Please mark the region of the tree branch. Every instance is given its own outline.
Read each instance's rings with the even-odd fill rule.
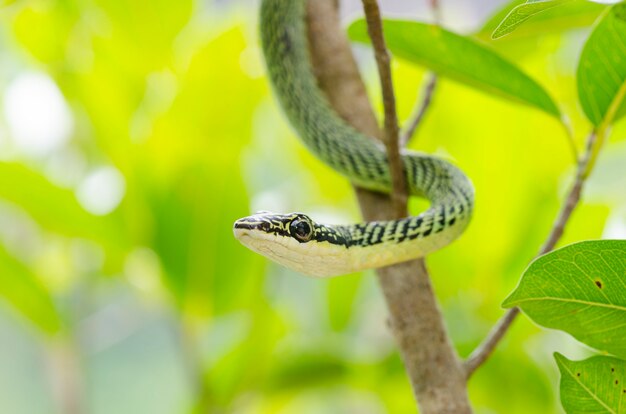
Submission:
[[[399,131],[390,62],[390,56],[385,43],[379,6],[377,0],[362,0],[369,36],[372,42],[379,74],[384,106],[384,141],[387,153],[392,185],[391,197],[394,204],[396,218],[401,218],[407,216],[407,192],[404,168],[400,154],[399,139]]]
[[[424,88],[423,97],[416,106],[408,124],[405,129],[400,138],[400,147],[406,147],[414,135],[417,129],[421,124],[426,113],[432,102],[432,99],[438,80],[437,74],[431,73],[427,82]]]
[[[594,150],[597,138],[597,134],[594,130],[587,139],[586,148],[584,155],[578,162],[575,181],[567,196],[563,205],[553,225],[549,235],[535,258],[543,255],[553,250],[556,245],[563,235],[566,225],[570,218],[574,210],[580,201],[583,187],[588,176],[587,170]],[[468,378],[487,360],[508,330],[519,313],[519,308],[515,307],[508,310],[506,314],[501,318],[490,332],[486,338],[472,353],[464,363]]]
[[[467,397],[464,371],[447,335],[441,314],[436,302],[428,274],[422,259],[376,270],[390,314],[391,326],[422,414],[462,414],[471,413]],[[313,62],[320,86],[326,93],[332,105],[345,120],[367,135],[380,138],[382,134],[379,128],[346,38],[340,28],[339,19],[332,0],[307,1],[309,37]],[[388,197],[356,188],[361,209],[366,220],[387,219],[394,216],[396,212]]]

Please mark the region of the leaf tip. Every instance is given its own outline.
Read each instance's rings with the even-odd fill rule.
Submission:
[[[516,298],[516,294],[517,290],[515,290],[506,298],[504,300],[501,305],[504,308],[512,308],[516,306],[517,302]]]
[[[563,373],[567,372],[567,367],[573,362],[570,360],[562,354],[558,352],[553,352],[553,356],[558,367],[562,374]]]
[[[493,32],[491,35],[491,39],[494,40],[501,38],[510,33],[510,31],[508,31],[505,29],[501,29],[501,26],[498,26]]]

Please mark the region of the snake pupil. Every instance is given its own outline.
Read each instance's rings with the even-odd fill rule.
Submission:
[[[297,219],[291,222],[290,231],[293,237],[297,238],[300,241],[305,242],[309,240],[312,234],[312,229],[308,222],[300,219]]]

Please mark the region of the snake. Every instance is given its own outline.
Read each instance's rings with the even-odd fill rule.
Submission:
[[[308,276],[329,277],[352,273],[367,269],[378,268],[426,256],[448,245],[462,234],[469,224],[474,207],[474,189],[470,180],[460,169],[444,159],[424,153],[403,149],[400,154],[404,173],[406,177],[408,194],[427,199],[430,203],[429,208],[419,214],[393,220],[370,221],[352,224],[323,224],[300,212],[282,214],[261,211],[234,222],[234,236],[246,247],[286,267]],[[391,173],[385,148],[373,138],[362,133],[349,124],[334,110],[317,82],[310,56],[305,13],[307,0],[262,0],[260,14],[260,38],[269,78],[278,101],[293,128],[305,145],[315,156],[359,187],[376,192],[387,193],[391,192]]]

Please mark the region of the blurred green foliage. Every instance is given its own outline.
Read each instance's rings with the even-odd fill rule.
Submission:
[[[265,261],[239,245],[232,236],[232,221],[255,210],[307,211],[315,217],[339,221],[359,220],[349,183],[308,154],[290,130],[270,94],[258,46],[254,8],[220,2],[162,1],[16,0],[0,8],[0,84],[5,92],[24,73],[46,74],[58,86],[71,111],[73,126],[68,141],[37,157],[22,150],[6,116],[0,120],[0,413],[138,413],[230,412],[245,413],[394,413],[415,411],[413,397],[400,360],[386,326],[386,310],[372,274],[353,275],[326,281],[305,278]],[[433,104],[412,147],[452,158],[475,182],[478,208],[471,227],[459,241],[429,258],[429,265],[455,345],[464,357],[476,346],[503,311],[499,307],[546,236],[574,167],[568,140],[559,122],[545,113],[496,98],[444,79],[440,81]],[[551,355],[557,348],[572,358],[588,353],[564,334],[540,330],[521,317],[495,355],[470,381],[470,396],[478,413],[559,413],[556,395],[557,370]],[[572,123],[578,147],[591,127],[576,103],[575,64],[584,39],[578,31],[506,38],[491,45],[527,72],[549,92]],[[615,188],[623,188],[624,122],[618,124],[598,166],[601,176],[582,207],[576,211],[562,244],[608,234],[625,236],[626,199],[615,196]],[[107,214],[91,214],[77,196],[90,173],[101,167],[115,168],[123,177],[123,199]],[[426,72],[398,60],[393,66],[401,118],[408,118]],[[380,109],[376,78],[368,50],[357,48],[374,101]]]

